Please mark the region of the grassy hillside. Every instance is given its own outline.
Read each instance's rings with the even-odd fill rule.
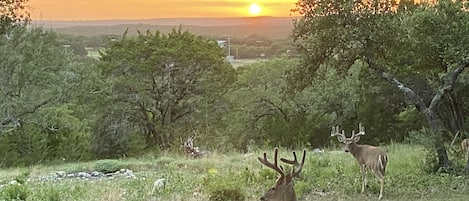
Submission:
[[[73,172],[95,169],[98,162],[79,163],[50,166],[37,166],[25,168],[5,169],[0,171],[0,180],[2,184],[10,183],[15,178],[20,181],[26,181],[21,185],[6,185],[1,188],[0,198],[10,197],[16,192],[26,196],[28,200],[94,200],[99,201],[114,200],[188,200],[197,201],[207,200],[215,195],[221,196],[221,189],[230,190],[225,192],[225,196],[230,192],[237,192],[241,195],[245,196],[245,200],[257,200],[275,182],[276,174],[261,165],[256,158],[262,154],[263,150],[255,150],[248,154],[241,154],[237,153],[225,154],[214,153],[209,157],[201,159],[192,159],[172,154],[165,154],[157,158],[150,156],[143,156],[139,159],[129,159],[113,161],[104,161],[107,165],[119,168],[129,168],[135,172],[136,178],[132,179],[120,177],[88,180],[84,179],[64,179],[53,181],[27,181],[24,176],[31,178],[36,178],[59,171]],[[427,201],[448,200],[453,201],[468,200],[469,178],[461,176],[454,176],[443,174],[428,174],[423,171],[423,150],[417,146],[395,144],[386,147],[389,154],[389,161],[385,185],[384,200],[423,200]],[[369,186],[365,194],[360,194],[359,168],[352,156],[341,151],[329,151],[323,154],[314,154],[308,151],[304,169],[296,183],[295,188],[300,200],[336,201],[341,200],[377,200],[379,188],[378,183],[370,173],[369,178]],[[154,182],[162,177],[167,181],[163,189],[153,188]],[[291,157],[291,152],[281,148],[280,157]],[[268,150],[268,156],[272,157],[272,150]]]

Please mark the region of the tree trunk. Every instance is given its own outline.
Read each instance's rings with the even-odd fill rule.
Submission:
[[[446,148],[442,142],[437,142],[439,141],[435,142],[436,149],[438,157],[438,164],[441,169],[447,171],[445,170],[449,170],[451,167],[451,162],[448,157],[447,153]]]
[[[421,111],[425,116],[429,125],[431,134],[434,141],[435,145],[434,144],[437,153],[439,169],[440,168],[443,170],[447,170],[450,168],[451,164],[447,154],[447,151],[442,139],[442,131],[445,130],[443,126],[442,122],[438,115],[430,108],[426,108],[425,110]]]
[[[457,79],[464,69],[469,66],[469,62],[464,61],[445,77],[444,82],[436,91],[428,106],[422,98],[412,89],[408,87],[384,69],[389,69],[376,63],[372,60],[372,56],[370,53],[369,57],[364,57],[365,61],[373,72],[394,86],[400,91],[403,92],[404,96],[414,104],[418,111],[422,113],[426,118],[430,128],[431,136],[435,142],[434,146],[437,153],[439,169],[446,170],[450,169],[451,163],[447,154],[446,148],[443,142],[442,131],[445,130],[441,118],[437,114],[437,106],[445,95],[452,92]]]

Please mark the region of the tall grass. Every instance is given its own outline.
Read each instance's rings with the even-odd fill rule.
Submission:
[[[0,200],[8,200],[15,191],[27,195],[27,200],[130,200],[134,201],[161,200],[191,200],[195,201],[210,200],[256,200],[273,185],[277,176],[273,171],[262,166],[257,160],[264,150],[255,150],[247,154],[232,153],[228,154],[214,154],[206,158],[196,159],[170,154],[154,159],[150,158],[117,160],[119,167],[133,169],[138,179],[110,178],[93,180],[73,179],[65,179],[56,181],[38,182],[26,182],[22,185],[22,189],[15,189],[4,187],[0,189]],[[385,182],[384,200],[465,200],[469,189],[469,178],[462,176],[454,176],[446,174],[429,174],[424,171],[424,152],[421,147],[412,145],[393,144],[386,147],[389,159]],[[372,174],[368,174],[369,184],[364,194],[360,193],[361,184],[358,164],[350,154],[332,150],[319,155],[308,152],[303,171],[295,184],[295,189],[300,200],[376,200],[378,196],[379,184]],[[0,170],[0,181],[5,184],[26,172],[31,178],[60,171],[72,172],[93,169],[94,162],[47,166],[37,166],[26,168]],[[167,181],[165,187],[160,189],[154,189],[153,182],[161,177]],[[281,148],[279,152],[280,157],[292,158],[292,152]],[[266,151],[271,159],[274,149]]]

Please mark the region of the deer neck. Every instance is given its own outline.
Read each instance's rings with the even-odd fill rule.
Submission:
[[[358,145],[354,143],[351,143],[349,149],[350,147],[350,152],[354,157],[354,158],[358,159],[360,157],[361,153],[364,149],[365,146],[363,145]]]

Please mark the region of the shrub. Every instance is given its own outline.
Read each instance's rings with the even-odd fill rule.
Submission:
[[[105,160],[99,160],[94,163],[94,168],[95,170],[100,172],[107,173],[115,172],[123,168],[121,164],[120,164],[118,160],[113,160],[107,159]]]
[[[251,179],[252,175],[248,168],[241,172],[230,172],[222,174],[215,173],[207,175],[204,179],[203,182],[207,184],[209,197],[210,201],[245,201],[245,189],[243,189],[243,186],[249,186]],[[244,181],[244,185],[240,185],[240,181]]]
[[[211,192],[209,199],[211,201],[244,201],[245,199],[244,195],[241,193],[239,189],[221,189]]]
[[[15,201],[26,200],[30,193],[26,185],[16,184],[11,184],[13,185],[8,185],[3,188],[0,194],[0,200],[10,201]]]

